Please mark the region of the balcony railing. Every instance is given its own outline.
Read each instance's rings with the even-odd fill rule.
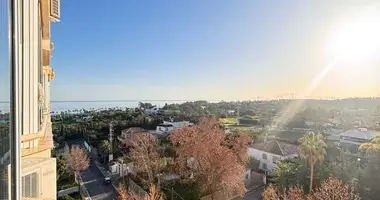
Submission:
[[[54,147],[52,135],[50,132],[51,130],[51,124],[49,118],[50,120],[50,114],[47,112],[44,113],[43,121],[40,128],[39,132],[37,133],[22,135],[21,137],[22,143],[25,143],[33,140],[38,141],[38,144],[34,146],[35,145],[32,145],[28,148],[23,148],[22,151],[22,156],[26,156],[40,152]]]

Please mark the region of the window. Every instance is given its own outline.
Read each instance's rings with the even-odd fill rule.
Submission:
[[[35,172],[22,177],[22,197],[37,198],[38,198],[38,176],[37,172]]]
[[[9,30],[10,26],[9,11],[10,5],[8,0],[0,0],[0,200],[9,199],[8,192],[11,186],[8,181],[11,174],[10,170],[13,169],[9,166],[10,162],[10,145],[11,141],[10,132],[10,113],[11,109],[10,98],[11,93],[10,66],[10,49]]]
[[[264,152],[262,155],[262,159],[265,159],[266,161],[267,157],[267,156]]]
[[[42,30],[41,20],[38,20],[38,41],[38,49],[40,50],[38,53],[38,83],[44,86],[44,76],[42,62],[42,45],[41,47],[42,41],[42,33],[41,28]],[[43,120],[43,108],[39,103],[39,114],[38,112],[39,118],[39,124],[42,124]],[[38,19],[41,19],[40,12],[40,8],[38,14]],[[45,91],[40,91],[40,85],[38,93],[44,92]],[[38,6],[39,8],[41,7],[39,6]],[[41,94],[40,94],[38,95],[43,95]],[[40,6],[40,3],[39,4]]]
[[[273,156],[272,161],[273,159],[273,163],[277,163],[280,159],[279,157],[275,156]]]
[[[267,165],[268,164],[264,163],[263,162],[262,167],[265,171],[267,169]]]

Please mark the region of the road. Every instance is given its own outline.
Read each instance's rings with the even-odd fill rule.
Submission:
[[[257,190],[249,191],[246,193],[243,199],[244,200],[260,200],[262,198],[262,194],[264,191],[264,187],[258,189]]]
[[[113,186],[111,184],[107,185],[103,184],[104,177],[103,175],[96,166],[95,163],[91,163],[90,167],[85,171],[81,173],[81,176],[84,183],[92,199],[93,200],[113,200],[116,196]]]

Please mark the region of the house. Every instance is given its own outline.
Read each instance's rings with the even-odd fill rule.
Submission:
[[[248,155],[260,161],[259,168],[260,169],[267,172],[268,174],[272,174],[274,169],[277,165],[276,163],[280,160],[285,160],[293,158],[298,156],[298,146],[281,142],[275,140],[271,141],[262,143],[256,143],[252,145],[252,146],[248,148]]]
[[[160,108],[156,107],[154,107],[150,108],[144,109],[144,112],[149,115],[150,114],[158,114],[160,112]]]
[[[112,174],[117,176],[122,177],[128,174],[129,173],[133,173],[132,168],[133,170],[133,164],[131,163],[124,163],[122,159],[118,159],[118,160],[111,161],[109,164],[109,169]]]
[[[147,130],[140,127],[132,127],[121,131],[121,135],[119,137],[118,135],[118,140],[121,142],[123,147],[131,147],[133,146],[132,141],[136,134],[145,132],[146,134]]]
[[[338,143],[339,147],[343,148],[354,153],[358,152],[360,145],[364,143],[370,142],[379,132],[374,131],[370,131],[365,128],[357,128],[359,129],[354,129],[348,130],[339,134],[339,139]]]
[[[340,134],[346,131],[344,130],[346,129],[340,128],[328,128],[326,129],[327,139],[329,141],[336,142],[340,140]]]
[[[174,129],[186,127],[191,126],[194,124],[188,121],[174,122],[164,121],[163,123],[158,125],[155,132],[157,134],[166,136],[171,133]]]

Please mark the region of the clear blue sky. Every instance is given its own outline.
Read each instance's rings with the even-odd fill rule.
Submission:
[[[327,0],[313,1],[295,0],[289,1],[267,0],[263,1],[245,0],[241,1],[209,0],[195,0],[189,1],[167,0],[160,1],[126,0],[99,1],[95,0],[63,0],[61,4],[61,22],[52,25],[52,39],[55,45],[52,63],[57,75],[52,84],[52,100],[99,100],[122,99],[249,99],[259,96],[273,96],[293,92],[302,92],[316,75],[332,60],[332,56],[326,52],[326,44],[339,20],[348,16],[351,12],[363,6],[372,5],[374,1],[335,1]],[[337,94],[344,95],[362,95],[348,88],[343,79],[341,87],[335,85],[337,74],[328,76],[320,84],[320,90],[316,89],[316,96]],[[372,73],[362,74],[363,80],[370,80]],[[367,81],[367,85],[374,85],[374,82]],[[358,86],[357,91],[364,90]],[[348,91],[342,93],[342,88]]]

